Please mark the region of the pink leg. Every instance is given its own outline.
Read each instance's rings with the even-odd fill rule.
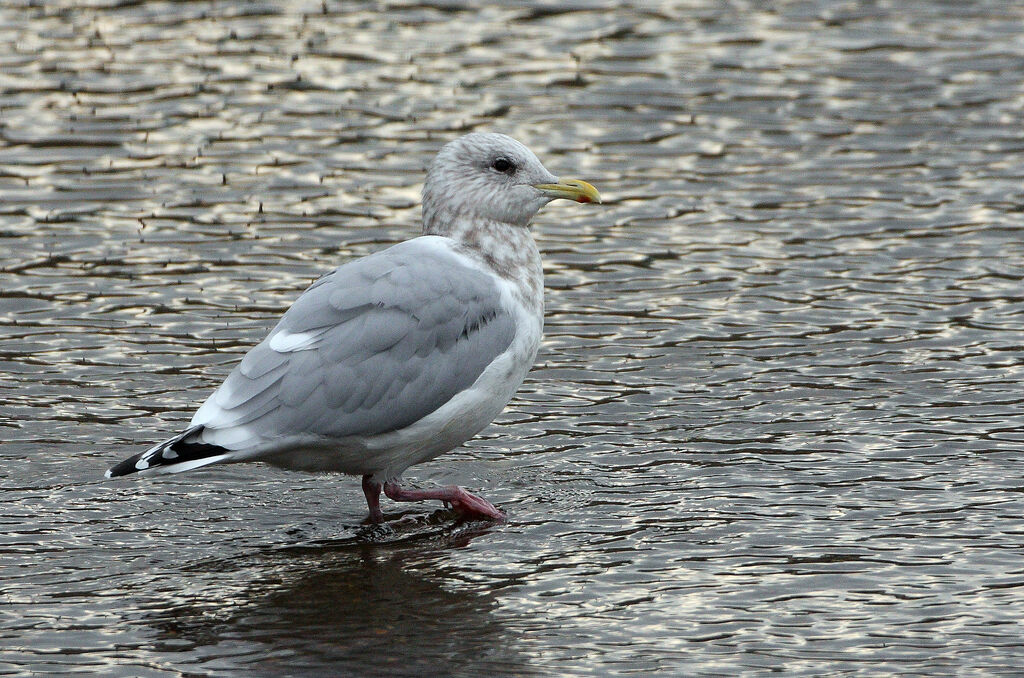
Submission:
[[[369,515],[366,522],[377,524],[383,522],[383,514],[380,505],[379,499],[382,487],[381,483],[373,481],[371,475],[365,475],[362,479],[362,486],[369,510]]]
[[[404,489],[393,480],[385,482],[383,487],[385,495],[395,501],[404,502],[436,499],[448,504],[464,518],[488,519],[498,522],[504,522],[506,518],[504,513],[489,502],[468,492],[463,488],[456,486],[449,486],[433,490],[416,490]]]

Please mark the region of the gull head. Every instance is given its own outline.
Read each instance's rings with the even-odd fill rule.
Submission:
[[[573,179],[560,179],[547,170],[533,152],[511,137],[495,133],[471,133],[446,144],[431,163],[423,191],[424,232],[443,233],[448,229],[444,225],[461,220],[482,220],[526,227],[540,208],[554,199],[563,198],[583,203],[601,201],[598,191],[588,183]]]

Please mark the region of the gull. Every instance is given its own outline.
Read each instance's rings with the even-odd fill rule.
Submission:
[[[393,501],[441,500],[464,518],[504,521],[503,511],[458,486],[414,490],[400,485],[403,471],[456,448],[487,426],[507,405],[535,361],[543,329],[543,274],[539,251],[530,231],[530,221],[547,202],[562,198],[582,203],[601,202],[597,189],[582,180],[556,178],[524,144],[498,133],[472,133],[445,144],[429,167],[422,192],[422,235],[344,264],[315,281],[286,312],[264,340],[249,351],[217,390],[198,408],[186,430],[109,468],[106,477],[182,472],[214,464],[260,461],[284,469],[360,475],[371,523],[381,523],[380,491]]]

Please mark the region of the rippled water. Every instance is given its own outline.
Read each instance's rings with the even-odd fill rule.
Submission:
[[[0,324],[0,525],[0,674],[205,675],[739,675],[1018,674],[1024,658],[1024,504],[1020,480],[1024,466],[1024,187],[1024,13],[1011,3],[710,2],[527,4],[517,10],[446,3],[105,3],[12,2],[0,13]],[[509,132],[533,147],[555,173],[590,179],[609,200],[602,209],[555,203],[536,222],[548,274],[547,333],[538,366],[499,421],[466,447],[407,474],[423,484],[457,482],[478,490],[510,513],[509,525],[460,524],[435,506],[386,506],[391,522],[369,531],[357,480],[240,466],[147,481],[104,481],[106,466],[176,429],[309,281],[339,263],[415,234],[423,168],[442,143],[472,128]]]

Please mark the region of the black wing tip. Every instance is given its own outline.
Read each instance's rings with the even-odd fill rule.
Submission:
[[[217,455],[226,452],[225,448],[211,444],[198,442],[189,442],[184,439],[188,436],[202,430],[203,426],[195,426],[172,438],[144,452],[131,456],[108,469],[105,474],[106,479],[128,475],[153,468],[164,466],[170,466],[180,463]],[[174,455],[164,455],[169,449]]]
[[[138,472],[136,462],[144,455],[138,454],[122,461],[108,469],[105,474],[105,478],[112,478],[127,475]]]

